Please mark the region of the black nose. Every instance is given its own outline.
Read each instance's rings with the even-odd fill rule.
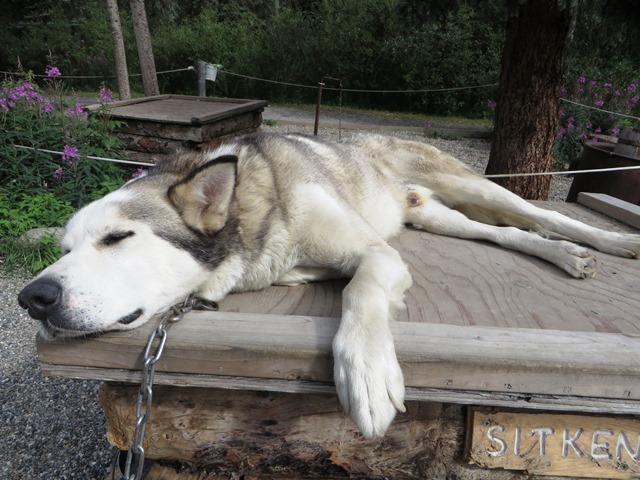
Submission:
[[[48,315],[58,304],[61,298],[62,288],[58,282],[50,278],[45,277],[34,281],[27,285],[18,295],[18,302],[21,307],[28,310],[29,315],[33,318],[38,320],[42,320],[46,319]]]

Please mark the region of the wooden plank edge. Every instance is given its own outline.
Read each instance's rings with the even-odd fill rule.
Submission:
[[[136,98],[125,100],[121,100],[109,103],[109,109],[117,108],[118,107],[146,103],[154,101],[167,99],[172,97],[171,95],[165,94],[164,95],[160,95],[148,97]],[[88,105],[84,107],[90,111],[99,110],[102,106],[101,102],[94,104]]]
[[[404,363],[441,363],[482,365],[490,368],[517,367],[528,370],[549,371],[556,370],[618,375],[623,374],[640,375],[640,366],[630,360],[640,354],[640,336],[598,332],[584,332],[476,326],[463,326],[409,322],[392,322],[391,327],[398,356]],[[328,363],[333,339],[340,319],[297,315],[255,314],[231,312],[199,312],[188,313],[183,320],[172,327],[166,351],[176,349],[190,357],[202,353],[224,356],[239,351],[281,358],[316,358],[321,354]],[[136,369],[141,367],[140,353],[146,345],[148,337],[159,319],[153,319],[138,329],[79,339],[66,338],[49,341],[36,337],[38,352],[45,363],[60,363],[82,366],[110,366],[114,368]],[[104,359],[109,364],[73,363],[68,362],[103,362],[87,354],[97,348],[123,355]],[[193,371],[193,373],[221,373]]]
[[[637,415],[640,410],[640,400],[618,399],[564,395],[527,394],[417,387],[406,387],[405,401],[413,401],[516,408],[564,412],[627,414]],[[210,388],[225,390],[259,391],[302,394],[319,394],[336,395],[335,387],[333,383],[292,380],[277,380],[258,378],[217,376],[185,374],[169,374],[157,371],[154,384],[187,387]],[[141,372],[137,371],[41,364],[41,370],[44,376],[61,376],[72,379],[102,381],[117,383],[138,384],[141,379]]]
[[[635,228],[640,229],[640,206],[625,201],[605,194],[586,192],[579,192],[577,202],[578,203],[610,217],[614,219],[625,223]]]
[[[640,399],[640,366],[631,360],[640,354],[640,338],[617,334],[475,327],[458,327],[450,325],[398,322],[393,325],[397,354],[408,386],[433,388],[588,396],[611,398]],[[256,377],[278,380],[332,381],[331,341],[339,323],[337,319],[316,317],[245,314],[226,312],[197,312],[172,327],[162,360],[156,365],[156,373]],[[45,364],[114,369],[137,370],[141,369],[141,353],[154,326],[153,320],[139,329],[80,340],[37,341],[39,361]]]
[[[192,125],[208,125],[208,124],[237,116],[251,113],[260,114],[264,111],[264,108],[268,105],[265,101],[263,106],[257,101],[251,104],[242,104],[232,110],[192,117],[191,122]]]

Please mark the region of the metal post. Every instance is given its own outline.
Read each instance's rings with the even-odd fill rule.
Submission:
[[[204,61],[198,61],[198,91],[200,97],[206,97],[206,82],[205,69],[206,69]]]
[[[317,100],[315,117],[314,130],[314,135],[316,135],[317,137],[319,124],[320,111],[322,95],[322,89],[325,84],[321,82],[318,82],[318,95]]]

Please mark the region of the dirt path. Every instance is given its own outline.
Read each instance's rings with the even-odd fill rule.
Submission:
[[[473,138],[490,138],[492,129],[483,126],[459,124],[441,121],[435,122],[414,117],[408,118],[382,112],[356,113],[335,108],[329,109],[324,108],[320,111],[319,128],[326,128],[363,129],[382,131],[401,131],[417,133],[436,133],[441,136],[450,137]],[[268,121],[273,121],[284,124],[306,126],[313,126],[315,122],[315,108],[300,108],[273,106],[267,106],[263,114],[263,118]]]

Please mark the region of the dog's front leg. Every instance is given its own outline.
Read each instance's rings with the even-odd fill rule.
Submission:
[[[389,323],[398,307],[403,306],[403,293],[411,285],[411,278],[398,253],[388,245],[384,244],[369,248],[358,257],[358,264],[353,277],[343,293],[343,306],[341,323],[333,342],[334,360],[334,378],[340,400],[344,409],[353,419],[366,438],[383,436],[398,411],[404,412],[404,384],[402,372],[396,357],[394,345]]]

